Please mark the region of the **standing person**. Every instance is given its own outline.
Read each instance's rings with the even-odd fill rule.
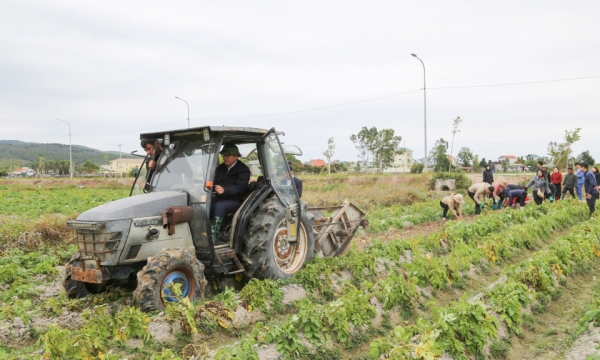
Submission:
[[[294,172],[291,164],[289,164],[290,172],[285,171],[284,174],[285,178],[281,180],[281,184],[291,186],[291,182],[294,181],[295,186],[299,196],[299,199],[302,195],[303,188],[303,184],[301,180],[294,175]]]
[[[443,216],[442,220],[446,220],[448,211],[458,219],[462,219],[461,206],[464,200],[462,194],[453,194],[443,198],[440,202],[440,205],[443,209]]]
[[[600,185],[600,169],[599,171],[598,167],[594,166],[592,169],[592,173],[593,172],[596,179],[597,184]]]
[[[553,195],[557,200],[560,198],[561,190],[561,184],[563,180],[562,174],[560,172],[558,168],[559,167],[555,167],[551,176],[551,184],[555,186],[556,189]]]
[[[575,162],[577,181],[576,192],[578,197],[581,202],[582,199],[582,188],[584,184],[585,180],[584,179],[584,173],[581,169],[580,162]]]
[[[527,191],[527,189],[533,185],[533,196],[534,200],[537,205],[541,205],[543,203],[545,196],[548,196],[551,203],[554,199],[542,170],[540,168],[536,174],[528,184],[524,188],[523,186],[523,190]]]
[[[504,198],[505,200],[506,195],[504,191],[507,185],[508,185],[507,181],[504,180],[494,184],[494,190],[492,194],[492,195],[494,202],[494,207],[493,205],[494,210],[499,209],[501,208]]]
[[[484,183],[478,183],[471,185],[468,190],[468,194],[471,199],[475,202],[475,214],[477,215],[481,213],[481,211],[484,207],[485,196],[493,193],[494,187],[488,183],[482,182]]]
[[[486,168],[483,173],[483,182],[485,183],[492,184],[493,182],[493,173],[490,165],[487,165]]]
[[[577,183],[577,176],[573,173],[573,169],[570,167],[567,168],[567,173],[564,178],[563,183],[563,188],[561,198],[562,201],[564,199],[567,192],[569,192],[574,199],[575,197],[575,190]]]
[[[599,187],[596,181],[596,178],[592,172],[588,170],[588,164],[583,161],[580,165],[581,170],[584,174],[584,185],[586,193],[586,201],[590,211],[590,218],[594,214],[595,210],[595,205],[597,197],[598,199],[599,191],[595,188]]]
[[[548,186],[553,197],[557,196],[556,195],[556,187],[551,182],[551,175],[546,166],[542,166],[542,169],[544,177],[545,177],[548,184]]]

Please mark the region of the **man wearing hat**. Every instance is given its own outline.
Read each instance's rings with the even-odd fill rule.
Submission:
[[[240,155],[238,147],[232,143],[225,143],[220,153],[223,159],[223,163],[216,168],[214,182],[214,189],[216,193],[212,203],[213,214],[212,229],[212,239],[214,244],[217,240],[223,221],[227,214],[235,212],[242,204],[244,193],[248,185],[251,174],[250,170],[245,164],[237,160]]]
[[[453,194],[443,198],[440,202],[440,205],[443,209],[443,220],[446,220],[447,214],[449,210],[457,219],[462,219],[461,209],[461,205],[464,200],[462,194]]]

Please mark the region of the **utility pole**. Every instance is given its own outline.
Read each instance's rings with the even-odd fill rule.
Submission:
[[[189,105],[186,100],[182,99],[178,97],[174,97],[177,99],[184,101],[186,103],[188,111],[188,119],[187,117],[188,124],[188,128],[190,128],[189,110]]]
[[[117,166],[120,169],[122,165],[121,162],[122,157],[121,154],[121,150],[122,144],[120,144],[118,145],[119,149],[119,160],[120,160]],[[120,172],[120,176],[122,179],[122,173],[123,172],[119,171]]]
[[[72,180],[73,176],[72,156],[71,134],[71,131],[69,122],[60,119],[56,119],[59,121],[67,123],[67,124],[69,128],[69,166],[70,180]]]
[[[412,56],[416,58],[422,63],[424,75],[424,88],[423,86],[424,94],[424,138],[425,142],[424,146],[425,148],[424,163],[424,172],[428,171],[427,147],[427,138],[426,117],[426,77],[425,66],[423,62],[417,55],[413,53]]]

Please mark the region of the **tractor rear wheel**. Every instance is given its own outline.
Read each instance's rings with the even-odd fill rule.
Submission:
[[[287,225],[284,207],[276,197],[266,199],[251,216],[240,255],[246,269],[245,273],[247,277],[263,279],[267,278],[274,279],[287,279],[303,268],[305,263],[311,260],[314,254],[314,236],[312,226],[313,215],[307,212],[307,206],[305,202],[301,202],[301,214],[297,232],[297,241],[293,243],[287,240]]]
[[[148,259],[148,264],[145,266],[137,274],[138,285],[134,292],[134,296],[140,307],[143,311],[162,310],[165,308],[165,301],[170,302],[174,302],[178,299],[169,288],[169,284],[181,284],[181,298],[188,298],[191,302],[202,297],[207,283],[204,274],[204,265],[197,259],[195,255],[184,249],[176,248],[178,249],[167,249]],[[165,296],[163,300],[163,292]]]

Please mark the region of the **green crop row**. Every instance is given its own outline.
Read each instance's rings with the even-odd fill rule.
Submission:
[[[519,326],[522,322],[523,308],[533,303],[531,311],[543,311],[547,303],[561,295],[561,286],[567,282],[565,276],[578,271],[584,271],[590,268],[594,258],[600,256],[600,238],[596,235],[600,230],[600,224],[595,219],[582,223],[580,227],[559,238],[545,250],[538,251],[526,260],[507,269],[508,280],[504,283],[496,285],[491,291],[487,292],[484,299],[506,324],[509,330],[516,334],[520,333]],[[478,300],[468,304],[464,299],[450,305],[445,309],[434,309],[432,317],[422,317],[409,327],[399,327],[395,329],[393,336],[379,339],[371,343],[371,357],[378,358],[382,355],[395,359],[413,358],[411,353],[416,355],[416,359],[425,359],[440,355],[445,351],[449,353],[456,359],[467,359],[466,354],[482,354],[483,347],[488,341],[497,337],[495,321],[483,303]],[[533,238],[540,235],[534,233],[522,233],[525,237]],[[448,330],[453,336],[444,336]],[[593,313],[589,313],[590,319],[594,318]]]

